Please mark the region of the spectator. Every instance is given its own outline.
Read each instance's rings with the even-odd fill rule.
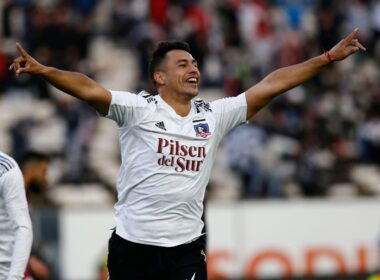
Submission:
[[[46,195],[47,179],[46,177],[49,160],[47,156],[43,154],[35,152],[28,152],[24,157],[21,166],[24,178],[26,192],[31,214],[33,218],[33,208],[37,206],[45,205],[49,202]],[[35,239],[33,245],[26,272],[26,276],[31,276],[35,280],[45,280],[49,279],[50,272],[49,271],[49,266],[43,258],[40,252],[41,240]]]

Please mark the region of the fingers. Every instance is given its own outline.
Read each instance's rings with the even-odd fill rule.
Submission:
[[[9,70],[14,70],[16,73],[17,69],[21,68],[20,67],[20,57],[19,57],[15,59],[14,60],[12,64],[9,68]]]
[[[359,51],[360,48],[358,47],[352,47],[350,50],[350,55],[358,51]]]
[[[9,68],[9,70],[14,70],[17,77],[18,76],[24,72],[24,67],[21,65],[26,62],[25,61],[23,57],[20,56],[15,59]]]
[[[358,39],[352,39],[351,41],[351,45],[352,45],[363,51],[366,51],[366,48],[360,43]]]
[[[25,72],[25,65],[29,56],[28,54],[21,45],[20,43],[16,43],[16,47],[20,54],[16,59],[14,59],[12,64],[10,65],[9,70],[14,70],[15,73],[17,77],[21,74]]]
[[[28,54],[27,53],[21,45],[21,44],[17,42],[16,45],[17,48],[20,54],[24,57],[26,57]]]
[[[356,28],[351,32],[352,33],[345,38],[345,41],[348,47],[349,45],[353,46],[355,46],[351,49],[355,52],[359,50],[366,51],[366,49],[359,41],[356,37],[357,34],[359,30],[359,28]]]
[[[351,32],[352,33],[347,36],[347,40],[350,41],[355,38],[357,33],[358,33],[359,29],[358,27],[356,28]]]

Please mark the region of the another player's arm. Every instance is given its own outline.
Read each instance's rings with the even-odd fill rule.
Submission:
[[[111,93],[106,89],[88,77],[80,73],[60,70],[53,67],[44,66],[38,62],[23,49],[21,45],[17,42],[16,46],[20,54],[20,56],[15,59],[9,69],[14,70],[17,76],[18,76],[24,73],[28,73],[37,75],[43,78],[57,88],[67,93],[88,103],[102,115],[107,115],[111,99]]]
[[[13,168],[12,170],[4,174],[0,179],[0,184],[3,185],[3,196],[8,215],[12,221],[14,233],[14,240],[12,256],[10,265],[9,276],[7,279],[23,279],[24,272],[27,264],[31,249],[33,236],[31,221],[25,196],[24,183],[21,171],[17,168]]]
[[[349,35],[343,39],[328,52],[319,56],[310,59],[302,63],[279,69],[271,73],[257,84],[246,91],[247,107],[247,119],[249,119],[263,107],[269,103],[276,96],[308,80],[318,73],[322,68],[333,61],[337,61],[342,60],[354,53],[360,50],[366,50],[355,37],[358,31],[358,27]]]

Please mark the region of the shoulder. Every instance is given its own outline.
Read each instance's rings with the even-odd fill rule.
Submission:
[[[198,98],[194,101],[194,105],[196,109],[197,113],[206,112],[212,112],[212,109],[209,102],[205,102],[205,101],[199,98]]]
[[[141,91],[141,92],[136,95],[140,97],[141,97],[149,104],[157,104],[157,102],[156,95],[154,95],[145,91]]]
[[[6,173],[18,166],[14,159],[8,155],[2,152],[0,152],[0,177],[1,177]]]
[[[138,93],[138,94],[126,91],[117,91],[111,90],[112,98],[111,104],[114,105],[123,105],[127,106],[144,107],[147,105],[152,104],[157,104],[157,100],[156,100],[155,96],[145,91],[142,91]]]
[[[221,98],[211,102],[210,105],[213,111],[217,112],[224,111],[230,111],[247,107],[246,96],[245,98],[245,93],[242,93],[234,97],[227,97]]]

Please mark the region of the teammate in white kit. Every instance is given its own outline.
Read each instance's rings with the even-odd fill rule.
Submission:
[[[187,44],[182,42],[162,42],[153,53],[150,64],[150,75],[156,86],[158,95],[152,95],[143,91],[138,95],[127,92],[108,90],[82,74],[64,71],[42,65],[35,60],[17,43],[20,54],[10,67],[18,76],[23,73],[37,74],[62,91],[87,102],[102,115],[115,121],[119,128],[122,162],[117,183],[118,200],[115,206],[116,230],[112,235],[109,244],[108,264],[110,279],[183,279],[202,280],[207,279],[202,216],[204,195],[218,143],[227,132],[249,119],[276,96],[311,78],[331,62],[341,60],[358,51],[365,49],[355,37],[358,30],[356,28],[352,33],[327,52],[302,63],[277,70],[270,74],[254,86],[236,97],[223,99],[208,103],[199,99],[193,100],[197,96],[201,77],[196,61],[191,55]]]
[[[0,151],[0,280],[20,280],[24,278],[24,274],[31,250],[33,235],[32,230],[32,226],[27,203],[24,185],[23,177],[18,165],[11,157]]]

